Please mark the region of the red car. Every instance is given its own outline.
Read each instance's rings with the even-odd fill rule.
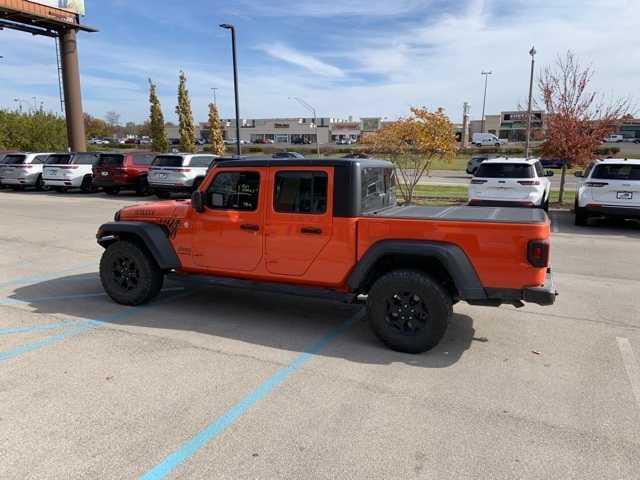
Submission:
[[[153,152],[136,152],[134,153],[115,153],[101,154],[97,163],[93,168],[93,181],[95,186],[100,187],[109,195],[116,195],[122,190],[133,190],[139,196],[150,194],[147,178],[148,172],[154,159],[158,154]]]

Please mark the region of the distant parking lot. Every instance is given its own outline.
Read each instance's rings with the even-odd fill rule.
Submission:
[[[41,479],[78,478],[120,479],[355,478],[380,479],[403,478],[490,478],[635,479],[640,471],[640,250],[640,222],[594,222],[588,227],[575,227],[570,211],[552,211],[552,261],[561,296],[553,307],[485,308],[459,304],[444,341],[429,353],[415,356],[395,353],[382,346],[370,332],[358,306],[224,288],[196,286],[174,280],[166,282],[160,299],[146,307],[130,308],[114,304],[104,295],[96,272],[102,250],[95,242],[95,230],[122,206],[141,201],[139,197],[0,191],[0,478]]]

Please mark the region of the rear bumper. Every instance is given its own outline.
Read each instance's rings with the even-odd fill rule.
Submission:
[[[584,207],[584,211],[589,214],[632,219],[640,219],[640,206],[629,207],[606,205],[595,205],[591,204]]]
[[[521,290],[513,289],[504,289],[486,288],[487,298],[482,300],[467,300],[468,303],[475,305],[498,306],[502,304],[512,304],[518,306],[522,306],[522,302],[537,304],[543,306],[549,306],[554,304],[558,293],[556,285],[550,268],[549,268],[543,285],[536,287],[529,287]]]
[[[37,179],[37,175],[33,177],[13,178],[4,178],[0,179],[0,182],[5,185],[20,186],[31,186],[36,184]]]
[[[64,187],[71,188],[73,187],[78,188],[82,185],[82,181],[83,177],[78,177],[76,178],[63,179],[61,178],[51,179],[47,178],[43,178],[44,184],[51,187]]]
[[[95,186],[105,188],[111,188],[118,187],[122,188],[127,187],[132,187],[132,188],[136,186],[136,181],[132,179],[122,179],[106,178],[98,176],[93,176],[93,182]]]

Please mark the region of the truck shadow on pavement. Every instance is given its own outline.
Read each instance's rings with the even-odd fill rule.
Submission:
[[[559,233],[589,236],[622,236],[640,239],[640,221],[636,220],[627,220],[615,218],[606,218],[600,217],[590,218],[587,226],[576,226],[574,223],[574,213],[566,211],[553,211],[551,214],[553,233]]]
[[[165,282],[165,288],[171,291],[161,293],[162,298],[142,307],[134,307],[131,314],[117,316],[112,314],[127,309],[112,302],[106,295],[102,296],[102,288],[96,273],[58,278],[18,288],[8,299],[26,303],[38,313],[64,315],[79,319],[98,320],[116,326],[131,326],[155,329],[152,334],[166,341],[171,341],[171,334],[162,330],[186,331],[208,336],[204,339],[197,338],[198,348],[211,342],[211,349],[220,348],[226,339],[272,348],[301,353],[329,333],[357,316],[363,317],[319,353],[320,357],[333,357],[366,364],[388,364],[401,362],[412,366],[428,368],[445,368],[455,364],[470,347],[475,335],[472,317],[455,313],[445,336],[437,347],[425,354],[411,355],[391,351],[374,336],[362,314],[363,306],[292,296],[215,286],[197,287],[172,280]],[[183,345],[186,339],[182,334],[176,341]],[[185,287],[183,292],[173,290]],[[100,315],[107,310],[110,315]]]

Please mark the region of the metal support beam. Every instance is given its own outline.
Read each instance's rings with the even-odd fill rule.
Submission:
[[[80,83],[80,76],[76,35],[76,30],[72,29],[68,29],[60,32],[60,46],[62,69],[62,74],[65,102],[67,132],[69,145],[71,151],[78,152],[82,152],[86,151],[86,143]]]

